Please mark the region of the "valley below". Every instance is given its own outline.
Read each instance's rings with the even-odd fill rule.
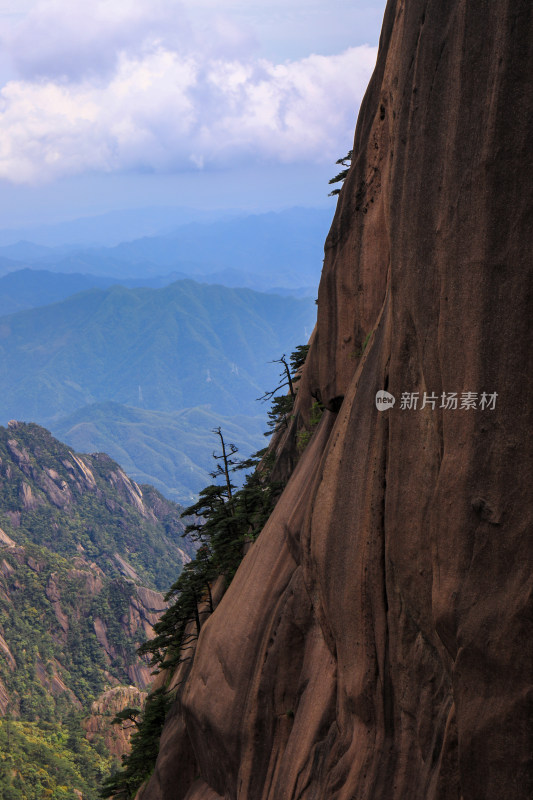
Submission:
[[[108,455],[80,456],[37,425],[14,422],[0,430],[0,735],[3,745],[0,766],[0,796],[4,798],[60,796],[70,797],[75,789],[88,798],[98,798],[98,783],[128,749],[131,730],[111,724],[116,713],[129,706],[141,708],[153,678],[148,662],[137,655],[137,647],[153,635],[152,627],[167,607],[163,594],[196,552],[194,544],[183,536],[185,525],[180,516],[182,510],[149,486],[138,487]]]
[[[221,425],[245,457],[265,446],[266,406],[257,399],[278,383],[279,365],[272,362],[308,340],[314,326],[317,310],[313,298],[297,298],[197,283],[187,279],[159,289],[129,289],[121,286],[84,291],[60,302],[0,317],[0,418],[6,423],[12,418],[43,424],[64,441],[83,452],[109,452],[136,481],[151,483],[176,502],[188,503],[209,480],[213,429]]]

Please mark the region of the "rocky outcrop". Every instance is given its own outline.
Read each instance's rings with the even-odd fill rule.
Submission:
[[[49,578],[45,590],[45,594],[51,605],[58,623],[65,636],[68,633],[69,625],[67,614],[64,614],[61,605],[61,593],[57,581],[57,575],[53,572]]]
[[[6,547],[10,548],[16,546],[16,544],[13,539],[10,538],[0,527],[0,549]]]
[[[112,721],[118,713],[127,708],[135,708],[142,709],[147,695],[134,686],[117,686],[105,692],[92,704],[90,716],[84,722],[83,726],[85,730],[87,739],[92,742],[100,736],[103,740],[106,748],[110,754],[118,758],[129,752],[131,735],[136,731],[136,724],[132,721],[126,721],[120,725],[113,725]]]
[[[0,713],[2,716],[6,713],[10,703],[10,697],[8,692],[3,682],[0,679]]]
[[[193,666],[163,731],[160,759],[141,800],[452,800],[524,800],[533,796],[531,685],[531,453],[526,434],[532,428],[531,297],[530,153],[533,10],[529,0],[436,3],[429,0],[388,0],[376,68],[359,115],[353,159],[328,239],[319,296],[317,327],[299,391],[299,415],[304,422],[313,396],[328,408],[264,531],[249,551],[221,603],[203,627]],[[383,389],[396,398],[395,406],[379,411],[374,398]]]
[[[83,706],[72,690],[69,689],[61,677],[62,667],[60,663],[57,659],[50,660],[46,666],[38,657],[35,664],[35,677],[48,692],[55,697],[62,696],[68,699],[77,710],[81,710]]]
[[[138,586],[130,600],[129,615],[128,623],[131,632],[143,629],[144,633],[147,638],[153,638],[153,626],[158,620],[168,606],[162,594],[142,586]]]
[[[5,659],[10,670],[13,671],[16,667],[16,662],[4,638],[0,634],[0,657]]]
[[[130,640],[136,640],[137,644],[154,636],[153,627],[163,612],[168,606],[162,594],[142,586],[132,587],[126,612],[119,620],[125,636]],[[147,659],[139,658],[127,666],[128,679],[139,689],[144,690],[153,683],[153,670],[149,667]],[[121,653],[109,642],[106,622],[97,616],[93,622],[94,632],[109,665]]]
[[[31,510],[36,508],[40,503],[39,498],[34,496],[32,490],[31,486],[27,483],[23,482],[20,488],[20,497],[22,505],[25,510]]]

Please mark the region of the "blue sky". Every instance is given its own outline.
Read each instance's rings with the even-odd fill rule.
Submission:
[[[0,0],[0,211],[4,227],[57,220],[119,208],[170,205],[261,210],[300,204],[316,205],[327,203],[328,178],[335,174],[335,160],[351,147],[358,107],[374,65],[385,0],[182,0]]]

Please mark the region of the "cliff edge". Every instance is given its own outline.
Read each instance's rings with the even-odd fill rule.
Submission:
[[[301,413],[305,416],[305,398],[318,397],[327,409],[263,532],[249,551],[221,603],[202,629],[194,663],[165,727],[156,770],[141,796],[145,800],[525,800],[533,795],[531,749],[531,582],[532,464],[527,432],[532,430],[531,297],[531,98],[533,11],[530,0],[477,1],[388,0],[376,68],[359,115],[352,163],[326,244],[326,257],[319,295],[318,322],[299,390]],[[394,406],[379,411],[374,398],[383,389],[395,398]]]

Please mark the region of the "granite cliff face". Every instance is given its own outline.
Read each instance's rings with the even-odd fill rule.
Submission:
[[[141,800],[453,800],[524,800],[533,796],[531,750],[531,525],[531,383],[531,145],[532,7],[529,0],[481,1],[388,0],[376,69],[359,115],[352,163],[327,241],[316,328],[300,388],[295,426],[305,424],[313,396],[328,408],[298,463],[274,512],[200,636],[194,663],[163,732],[159,762]],[[279,469],[288,469],[296,454],[294,429],[278,445]],[[392,409],[379,411],[374,400],[377,390],[387,390],[397,399]],[[404,393],[420,393],[416,409],[406,407]]]

